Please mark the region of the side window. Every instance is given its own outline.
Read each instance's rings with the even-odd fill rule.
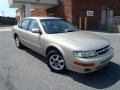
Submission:
[[[30,32],[32,29],[39,29],[40,28],[38,22],[35,20],[31,20],[29,27]]]
[[[26,19],[22,21],[18,26],[20,28],[25,29],[23,30],[28,30],[28,28],[30,21],[29,19]]]

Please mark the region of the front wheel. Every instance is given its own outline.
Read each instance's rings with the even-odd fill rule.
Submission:
[[[65,69],[65,61],[62,55],[57,51],[53,51],[55,50],[51,51],[47,54],[48,64],[49,67],[52,71],[57,72],[61,72],[65,71],[66,67]]]

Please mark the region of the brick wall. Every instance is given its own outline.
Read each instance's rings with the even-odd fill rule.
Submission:
[[[59,6],[48,9],[47,8],[47,13],[55,13],[55,16],[64,18],[71,22],[75,25],[79,25],[79,19],[81,16],[82,20],[82,27],[84,30],[84,24],[86,23],[84,23],[86,15],[87,10],[95,11],[94,12],[94,16],[90,17],[87,17],[87,28],[90,29],[98,29],[101,22],[101,12],[102,8],[106,7],[107,8],[112,9],[114,12],[114,16],[119,16],[120,14],[120,9],[119,11],[120,5],[119,6],[120,0],[60,0],[61,2],[60,1]]]
[[[32,10],[32,13],[31,11],[32,16],[47,16],[46,10],[42,8],[37,9]]]
[[[82,17],[82,27],[84,30],[84,24],[86,13],[87,10],[91,10],[94,11],[94,17],[88,17],[87,20],[87,26],[89,29],[93,29],[94,27],[94,29],[98,28],[99,22],[100,24],[100,19],[101,7],[100,0],[90,0],[92,1],[88,0],[59,0],[62,1],[58,3],[60,4],[56,7],[52,7],[54,8],[47,9],[47,13],[54,13],[55,15],[55,16],[64,18],[71,22],[73,24],[78,26],[79,24],[79,18]]]
[[[120,0],[115,0],[114,3],[113,9],[114,11],[114,16],[120,16]]]
[[[41,9],[36,9],[32,11],[32,16],[47,16],[49,14],[53,14],[57,17],[65,18],[65,19],[69,21],[73,24],[78,26],[79,24],[79,19],[81,16],[82,20],[82,29],[84,29],[84,24],[86,23],[84,23],[86,15],[87,10],[95,11],[94,12],[94,16],[88,17],[87,18],[87,29],[98,29],[101,21],[101,12],[102,8],[106,7],[111,9],[114,10],[114,16],[120,16],[120,7],[119,3],[120,5],[120,0],[59,0],[59,5],[56,6],[51,8],[45,9],[47,10],[40,8]]]
[[[47,13],[54,13],[55,16],[58,17],[64,18],[71,22],[72,22],[72,0],[60,0],[59,5],[55,7],[47,9]]]

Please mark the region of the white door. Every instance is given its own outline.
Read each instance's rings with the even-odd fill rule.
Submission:
[[[107,9],[102,9],[101,14],[101,25],[109,25],[113,24],[113,10]]]
[[[113,23],[113,10],[109,10],[108,15],[108,19],[107,23],[108,25],[112,25]]]

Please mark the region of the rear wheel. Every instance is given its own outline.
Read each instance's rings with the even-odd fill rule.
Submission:
[[[22,48],[23,46],[20,41],[19,37],[17,35],[15,38],[15,41],[17,48]]]
[[[65,71],[65,61],[63,57],[58,51],[53,50],[51,51],[47,54],[48,61],[48,65],[51,70],[55,72],[61,72]]]

